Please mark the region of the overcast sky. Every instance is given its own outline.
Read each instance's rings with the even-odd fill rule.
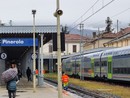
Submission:
[[[69,0],[60,0],[60,7],[63,11],[63,15],[61,17],[61,24],[63,25],[67,25],[72,27],[78,24],[82,21],[85,20],[83,23],[86,29],[87,28],[93,27],[96,28],[101,27],[105,25],[105,21],[108,16],[110,17],[113,22],[114,27],[116,24],[117,18],[119,21],[119,25],[120,27],[126,25],[124,26],[128,25],[129,22],[130,24],[130,0],[115,0],[107,6],[95,14],[96,11],[100,9],[112,0]],[[53,15],[56,9],[56,0],[0,0],[0,20],[4,23],[9,24],[9,20],[12,20],[13,25],[24,25],[29,24],[27,25],[32,25],[32,9],[36,9],[37,10],[36,15],[36,25],[55,25],[56,23],[56,19]],[[97,1],[98,1],[94,7],[91,6]],[[86,11],[91,7],[92,7],[88,12]],[[92,14],[94,14],[95,15],[91,16]],[[87,13],[84,15],[82,14]],[[92,17],[88,18],[90,16]],[[79,19],[78,21],[76,20]],[[82,15],[82,19],[81,17]]]

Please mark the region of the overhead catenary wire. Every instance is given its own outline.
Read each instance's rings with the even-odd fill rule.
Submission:
[[[73,27],[72,28],[70,31],[71,31],[75,28],[80,24],[81,24],[87,20],[100,11],[110,4],[116,0],[112,0],[106,4],[99,9],[89,16],[82,21],[80,23]]]
[[[128,8],[112,16],[113,17],[115,17],[129,10],[130,10],[130,8]]]
[[[112,16],[109,17],[113,18],[122,14],[129,10],[130,10],[130,8],[128,8],[124,10],[119,12]],[[93,24],[99,23],[105,20],[101,20],[97,22],[96,22]],[[88,23],[92,25],[93,23]]]
[[[90,11],[88,10],[90,10],[100,1],[98,0],[85,12],[85,13],[79,17],[76,21],[71,24],[73,25],[74,24],[79,20],[86,14]]]

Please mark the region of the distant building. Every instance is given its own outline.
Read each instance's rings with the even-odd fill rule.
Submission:
[[[62,52],[62,55],[67,55],[75,53],[80,52],[80,44],[81,42],[81,47],[83,47],[83,45],[86,41],[88,38],[83,36],[81,38],[79,34],[65,34],[65,51]],[[52,40],[50,41],[43,46],[43,50],[44,48],[43,53],[46,55],[50,55],[50,52],[52,54],[53,52],[53,55],[56,55],[57,53],[53,51],[53,45]],[[83,48],[82,49],[83,51]]]
[[[93,38],[91,40],[87,40],[85,44],[84,45],[84,50],[94,49],[94,48],[109,47],[119,47],[130,46],[130,27],[127,27],[123,29],[120,29],[120,31],[116,33],[111,33],[113,32],[105,33],[107,32],[100,34],[96,35],[96,33],[93,33]]]
[[[111,40],[116,37],[116,34],[111,32],[109,32],[105,33],[107,32],[96,35],[96,32],[93,32],[93,38],[86,41],[86,43],[84,45],[84,50],[90,50],[91,49],[104,47],[104,43],[105,43]]]
[[[118,32],[116,33],[116,37],[113,39],[109,41],[104,43],[104,45],[103,43],[104,47],[120,47],[129,46],[130,44],[130,27],[128,27],[123,29],[122,29]]]
[[[100,32],[99,34],[99,31],[97,35],[96,32],[93,32],[93,38],[91,40],[87,40],[85,44],[84,45],[84,50],[88,50],[96,48],[100,48],[104,47],[104,43],[106,43],[115,38],[116,36],[116,34],[112,32],[113,30],[112,28],[111,30],[112,20],[109,18],[111,17],[107,17],[106,21],[105,19],[106,26],[105,31]]]
[[[80,52],[80,48],[82,52],[83,49],[83,46],[86,41],[88,38],[83,36],[81,36],[78,34],[65,34],[65,51],[62,52],[61,55],[62,56],[73,54],[79,52]],[[56,71],[57,69],[57,64],[56,66],[57,60],[57,52],[55,51],[53,51],[53,45],[52,40],[50,41],[43,46],[43,50],[44,64],[45,70],[49,70],[50,72],[52,71]]]

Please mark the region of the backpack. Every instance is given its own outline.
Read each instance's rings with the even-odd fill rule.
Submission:
[[[12,91],[16,91],[16,81],[10,81],[8,85],[8,90]]]

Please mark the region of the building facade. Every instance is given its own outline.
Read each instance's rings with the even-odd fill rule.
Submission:
[[[79,34],[65,34],[65,51],[62,51],[61,55],[63,59],[64,55],[65,56],[79,52],[83,50],[83,46],[87,39],[87,37],[80,36]],[[56,71],[57,69],[57,64],[56,66],[57,60],[57,52],[55,51],[53,51],[53,45],[52,40],[50,41],[43,46],[43,50],[44,64],[44,69],[49,71],[50,72]]]
[[[109,32],[105,32],[101,34],[96,35],[94,32],[93,37],[91,40],[87,40],[85,44],[84,45],[84,50],[88,50],[96,48],[107,47],[122,47],[129,46],[130,44],[130,27],[126,27],[126,28],[120,30],[119,32],[115,33]]]
[[[116,37],[116,34],[111,32],[104,33],[96,35],[94,31],[93,37],[94,38],[87,40],[85,44],[84,45],[84,50],[88,50],[97,48],[101,48],[104,47],[104,43],[105,43],[111,40]]]
[[[104,45],[103,43],[104,47],[122,47],[129,46],[130,44],[130,27],[125,27],[127,28],[122,29],[118,32],[116,33],[116,37],[113,39],[109,41],[104,43]]]

